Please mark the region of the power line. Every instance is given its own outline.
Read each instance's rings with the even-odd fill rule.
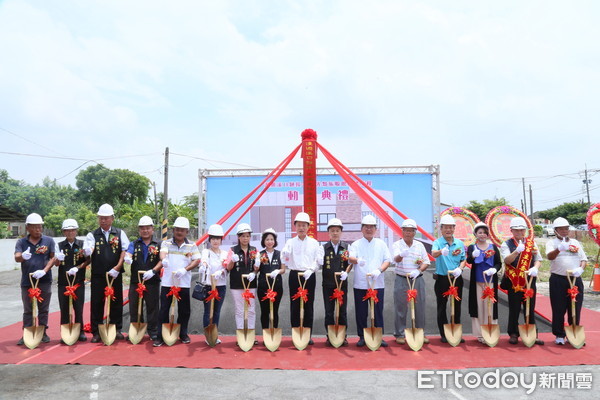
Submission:
[[[1,127],[0,126],[0,130],[1,130],[21,139],[29,143],[31,143],[54,153],[62,155],[62,154],[56,151],[34,141],[28,138],[22,136],[5,128]]]

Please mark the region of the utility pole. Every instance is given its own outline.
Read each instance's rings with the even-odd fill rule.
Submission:
[[[152,182],[154,194],[154,202],[156,218],[156,223],[158,224],[160,220],[160,216],[158,207],[157,196],[156,188],[156,184],[154,181]]]
[[[530,202],[530,219],[533,225],[533,218],[534,214],[533,210],[532,195],[532,189],[531,184],[529,184],[529,188]]]
[[[523,211],[526,216],[527,214],[527,198],[526,194],[524,178],[522,178],[523,199],[523,207],[524,205]]]
[[[163,203],[164,201],[163,208],[163,218],[161,230],[162,236],[162,240],[167,240],[168,224],[168,178],[169,156],[169,149],[170,148],[166,147],[165,154],[164,177],[164,184]]]
[[[591,204],[589,189],[589,185],[592,181],[588,179],[587,169],[587,165],[585,165],[585,178],[582,182],[586,185],[587,199],[588,206],[592,205]]]

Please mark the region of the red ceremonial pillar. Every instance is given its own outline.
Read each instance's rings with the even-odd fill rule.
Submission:
[[[308,232],[308,236],[316,239],[317,209],[316,172],[317,144],[317,132],[311,129],[306,129],[301,133],[302,141],[302,147],[303,169],[304,203],[304,211],[310,216],[311,222]]]

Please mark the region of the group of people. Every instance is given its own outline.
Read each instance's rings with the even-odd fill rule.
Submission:
[[[193,270],[198,268],[201,282],[214,288],[210,295],[213,303],[212,322],[209,301],[204,304],[203,325],[219,324],[221,308],[226,297],[227,281],[234,302],[236,327],[241,328],[255,329],[256,301],[260,304],[262,329],[270,328],[270,302],[273,306],[273,328],[279,327],[278,311],[283,294],[283,276],[288,269],[291,326],[312,328],[316,290],[316,272],[322,269],[322,295],[325,312],[325,327],[336,324],[347,325],[348,276],[353,273],[353,295],[359,348],[365,345],[363,331],[368,325],[370,300],[374,302],[374,326],[384,328],[383,314],[385,286],[384,273],[393,264],[394,275],[395,341],[404,345],[410,297],[414,298],[416,328],[425,328],[426,285],[422,275],[435,259],[434,288],[437,305],[437,322],[442,342],[447,342],[443,326],[448,323],[447,303],[451,295],[455,299],[454,323],[460,324],[464,268],[470,265],[468,310],[472,320],[473,333],[482,343],[481,325],[488,323],[487,297],[498,295],[498,285],[507,291],[509,307],[507,331],[511,345],[519,342],[518,322],[521,311],[525,312],[524,297],[529,297],[530,323],[534,324],[536,280],[542,257],[532,238],[526,236],[527,223],[520,217],[512,218],[510,225],[512,237],[499,248],[489,241],[489,227],[483,223],[475,224],[474,231],[476,242],[467,247],[454,234],[456,223],[451,215],[440,217],[440,237],[433,242],[430,255],[421,241],[415,240],[418,227],[413,219],[405,219],[402,224],[402,238],[394,243],[391,251],[382,239],[376,238],[377,222],[373,215],[365,215],[361,222],[362,237],[350,244],[342,241],[343,223],[338,217],[330,219],[326,228],[330,239],[323,245],[307,235],[311,222],[308,214],[302,211],[295,216],[294,225],[297,235],[278,250],[277,232],[270,228],[261,234],[261,252],[250,244],[252,229],[246,222],[237,227],[238,244],[225,251],[221,248],[224,232],[219,224],[209,226],[207,248],[200,251],[194,242],[188,240],[189,220],[178,216],[172,227],[172,237],[160,243],[154,239],[154,224],[149,216],[139,219],[137,240],[130,242],[124,231],[113,226],[114,210],[108,203],[98,209],[98,228],[81,240],[77,240],[78,222],[67,218],[61,226],[65,239],[56,245],[53,239],[42,234],[43,220],[39,214],[30,214],[26,220],[27,235],[17,241],[14,259],[21,264],[22,275],[23,327],[33,326],[32,299],[38,301],[39,325],[47,327],[53,267],[58,266],[58,293],[62,324],[70,323],[68,296],[73,299],[74,322],[83,324],[84,284],[86,266],[91,268],[91,321],[92,343],[101,342],[98,326],[103,323],[106,292],[115,297],[110,303],[110,323],[116,325],[117,339],[126,339],[122,333],[124,264],[130,264],[129,310],[132,321],[143,320],[147,322],[147,332],[155,347],[163,345],[160,324],[169,322],[169,307],[173,296],[177,296],[181,343],[189,343],[188,326],[191,312],[190,297]],[[552,310],[552,330],[558,344],[565,344],[564,316],[567,312],[572,321],[567,271],[576,278],[575,283],[579,289],[575,320],[579,324],[583,293],[581,275],[587,264],[587,258],[580,243],[569,237],[569,222],[562,217],[554,221],[556,236],[546,244],[546,256],[551,261],[550,294]],[[146,317],[137,315],[141,295],[145,304]],[[498,308],[494,302],[491,318],[497,324]],[[336,319],[335,303],[339,302],[339,315]],[[42,341],[47,343],[51,339],[44,333]],[[498,273],[504,265],[504,274],[501,280]],[[78,340],[85,341],[86,337],[82,331]]]

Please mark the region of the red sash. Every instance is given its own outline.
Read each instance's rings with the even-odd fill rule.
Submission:
[[[525,249],[519,256],[518,262],[516,268],[511,265],[506,265],[506,273],[512,284],[513,288],[515,292],[523,291],[526,286],[526,272],[529,268],[533,256],[534,240],[531,238],[527,238],[524,243]]]

